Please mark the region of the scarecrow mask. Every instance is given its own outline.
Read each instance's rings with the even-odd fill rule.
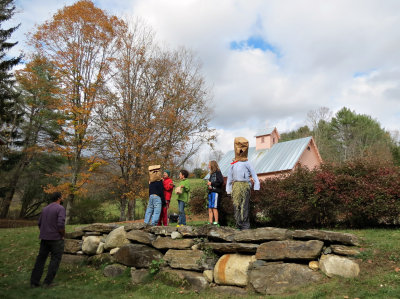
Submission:
[[[149,170],[150,182],[160,181],[162,178],[161,170],[161,166],[159,165],[152,165],[154,166],[149,166]]]
[[[234,140],[234,144],[235,160],[238,161],[247,161],[248,153],[248,149],[249,145],[248,140],[243,137],[236,137]]]

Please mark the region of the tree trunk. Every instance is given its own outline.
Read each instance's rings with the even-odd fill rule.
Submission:
[[[135,207],[136,199],[131,199],[130,201],[129,199],[128,208],[128,220],[132,221],[135,220]]]
[[[124,194],[120,201],[120,216],[119,221],[125,221],[126,219],[126,213],[125,213],[126,211],[127,199],[125,195]]]
[[[8,214],[9,210],[13,197],[15,193],[18,182],[27,162],[25,158],[21,158],[21,160],[16,168],[14,173],[8,185],[8,189],[2,202],[1,210],[0,214],[0,218],[6,218]]]

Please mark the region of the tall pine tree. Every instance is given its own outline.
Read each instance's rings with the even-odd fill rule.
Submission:
[[[16,42],[9,42],[7,41],[19,26],[12,27],[5,30],[3,23],[11,19],[15,12],[14,0],[0,0],[0,145],[8,142],[16,137],[17,131],[16,129],[22,115],[19,111],[17,101],[17,95],[13,87],[15,81],[12,72],[11,73],[12,68],[18,64],[22,58],[22,56],[14,58],[7,56],[8,51],[18,43]],[[0,159],[4,157],[0,154]]]

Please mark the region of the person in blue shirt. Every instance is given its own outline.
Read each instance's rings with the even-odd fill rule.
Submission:
[[[254,190],[260,190],[260,183],[253,167],[248,161],[248,140],[242,137],[236,137],[234,141],[235,155],[235,159],[231,164],[228,173],[226,188],[226,193],[231,194],[234,208],[234,215],[236,223],[236,227],[241,230],[250,229],[249,212],[249,203],[251,192],[252,182],[254,182]]]

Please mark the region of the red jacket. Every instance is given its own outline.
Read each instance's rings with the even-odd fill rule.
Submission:
[[[168,177],[169,178],[164,179],[163,182],[164,192],[164,196],[166,201],[170,201],[172,194],[173,189],[174,187],[172,179]]]

